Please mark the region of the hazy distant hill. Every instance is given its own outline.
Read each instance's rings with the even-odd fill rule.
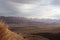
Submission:
[[[6,23],[11,24],[19,24],[23,23],[28,24],[39,24],[43,22],[36,21],[33,19],[26,18],[22,17],[8,17],[0,16],[0,19],[4,20]]]
[[[4,16],[0,17],[1,20],[2,18],[5,22],[11,24],[9,23],[13,24],[20,23],[25,23],[32,22],[32,21],[26,18],[22,17],[2,17]]]
[[[53,22],[53,24],[60,23],[60,19],[31,19],[23,17],[8,17],[0,16],[0,19],[3,19],[6,23],[11,24],[18,24],[23,23],[36,24],[43,24],[41,23],[45,24],[44,23],[48,24],[52,24]]]

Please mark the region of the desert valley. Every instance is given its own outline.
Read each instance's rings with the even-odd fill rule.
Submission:
[[[59,20],[53,19],[30,19],[22,17],[5,17],[1,16],[0,19],[1,19],[6,23],[9,25],[9,29],[14,32],[18,34],[18,35],[23,34],[21,35],[25,38],[23,39],[34,40],[60,40],[60,20],[58,19]]]

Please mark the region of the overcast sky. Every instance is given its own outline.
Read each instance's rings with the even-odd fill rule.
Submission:
[[[32,18],[51,18],[55,19],[56,18],[60,19],[60,0],[0,0],[0,16],[18,16]]]

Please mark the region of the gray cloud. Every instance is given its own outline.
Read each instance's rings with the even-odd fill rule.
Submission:
[[[0,16],[31,16],[33,14],[26,14],[21,12],[21,8],[20,10],[16,9],[19,7],[15,7],[19,5],[20,6],[26,4],[30,3],[29,4],[36,2],[37,1],[41,1],[39,0],[0,0]],[[32,10],[34,9],[29,9]],[[22,9],[22,11],[23,11],[23,10]],[[19,12],[18,13],[18,11],[19,11]],[[31,13],[31,12],[30,11],[30,13]]]
[[[53,5],[60,6],[60,0],[54,0],[50,3]]]
[[[55,14],[51,16],[51,18],[55,18],[60,19],[60,14]]]
[[[8,2],[10,1],[4,0],[0,0],[0,16],[10,16],[15,14],[15,16],[17,12],[16,9]]]
[[[8,0],[10,1],[18,3],[32,3],[37,2],[42,0]]]
[[[56,13],[54,12],[53,11],[59,12],[57,11],[55,11],[57,10],[60,10],[58,9],[57,8],[56,6],[56,9],[56,10],[55,10],[55,8],[52,6],[49,5],[55,5],[55,6],[60,4],[59,2],[60,2],[59,0],[0,0],[0,16],[16,16],[29,17],[37,17],[37,18],[49,16],[51,12],[51,14],[54,13],[52,14]]]

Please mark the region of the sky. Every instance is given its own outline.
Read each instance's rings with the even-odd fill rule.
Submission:
[[[60,0],[0,0],[0,16],[14,16],[21,17],[34,18],[45,18],[56,19],[60,19]]]

